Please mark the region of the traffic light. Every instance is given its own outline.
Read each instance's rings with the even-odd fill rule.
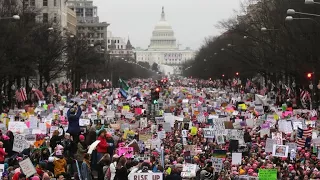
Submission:
[[[152,104],[157,104],[158,102],[160,90],[160,88],[158,87],[154,89],[152,89],[151,94],[151,98]]]
[[[312,73],[308,73],[307,76],[308,79],[311,79],[312,77]]]

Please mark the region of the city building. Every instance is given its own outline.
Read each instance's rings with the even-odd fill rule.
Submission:
[[[25,6],[26,6],[32,10],[38,11],[38,13],[36,17],[36,21],[38,22],[49,23],[54,22],[52,23],[57,23],[58,27],[60,27],[64,32],[68,31],[74,34],[76,33],[75,29],[77,24],[74,18],[75,18],[75,13],[72,12],[67,6],[67,4],[65,0],[24,0],[23,2]]]
[[[70,33],[74,35],[78,34],[77,33],[77,20],[76,13],[72,10],[69,8],[67,10],[67,28]]]
[[[125,38],[119,37],[114,37],[112,34],[112,32],[108,31],[108,46],[110,57],[113,59],[119,58],[127,60],[134,61],[135,59],[134,47],[132,45],[129,38],[125,42]]]
[[[174,35],[174,32],[170,24],[166,21],[165,16],[164,8],[162,8],[161,19],[156,25],[152,34],[149,47],[146,49],[137,48],[135,51],[136,55],[136,62],[140,61],[149,62],[150,66],[151,65],[156,62],[160,67],[163,72],[169,74],[181,74],[181,66],[184,62],[193,58],[195,54],[195,52],[189,48],[186,48],[182,51],[177,44],[177,41]]]
[[[99,45],[106,53],[108,51],[107,36],[107,27],[110,25],[106,22],[100,22],[97,14],[98,10],[97,6],[93,6],[93,1],[83,0],[74,0],[70,1],[67,1],[68,7],[76,13],[77,19],[77,35],[83,37],[89,38],[90,43],[95,45]]]

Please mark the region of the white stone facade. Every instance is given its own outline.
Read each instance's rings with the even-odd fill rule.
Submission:
[[[135,49],[136,57],[137,62],[141,61],[145,62],[149,62],[149,64],[157,63],[159,65],[165,65],[174,66],[176,70],[180,66],[184,63],[184,62],[193,58],[196,53],[192,50],[188,48],[181,50],[177,44],[176,39],[174,35],[174,32],[170,24],[166,21],[165,17],[164,8],[162,8],[161,19],[156,25],[153,32],[148,49]]]
[[[28,7],[33,8],[36,10],[40,10],[36,18],[38,22],[45,22],[43,23],[50,22],[56,22],[60,24],[62,28],[67,29],[67,19],[68,9],[67,4],[65,0],[25,0],[24,2]]]

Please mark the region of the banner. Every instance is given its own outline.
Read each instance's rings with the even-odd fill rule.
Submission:
[[[133,175],[129,177],[129,180],[163,180],[163,174],[161,173],[134,173]]]

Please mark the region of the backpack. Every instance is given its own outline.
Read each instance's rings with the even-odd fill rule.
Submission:
[[[105,180],[110,180],[111,178],[111,174],[110,165],[107,169],[105,176]]]

